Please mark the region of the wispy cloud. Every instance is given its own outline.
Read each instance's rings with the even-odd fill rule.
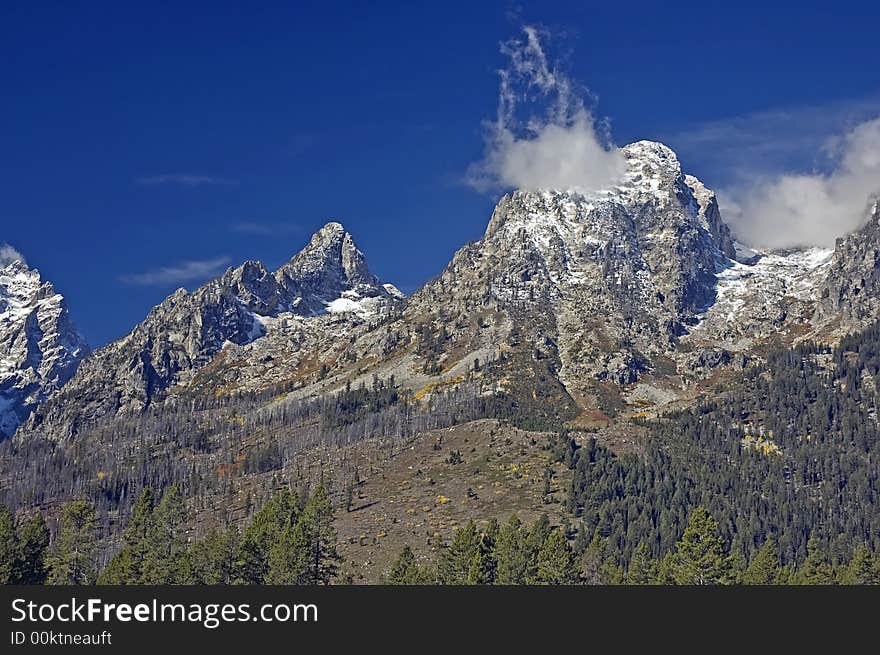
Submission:
[[[783,171],[802,172],[827,169],[834,164],[827,146],[830,142],[880,113],[880,95],[817,105],[781,108],[755,112],[697,124],[680,131],[660,135],[661,139],[676,151],[682,159],[699,167],[699,174],[712,183],[724,185],[759,175]]]
[[[300,232],[301,229],[299,225],[291,223],[270,223],[254,221],[242,221],[229,226],[230,231],[243,234],[247,234],[257,236],[272,236],[285,235]]]
[[[205,260],[190,260],[177,263],[172,265],[138,273],[122,275],[119,279],[126,284],[140,286],[165,286],[184,283],[196,280],[200,281],[214,277],[229,265],[232,260],[228,257],[224,256]]]
[[[704,181],[717,188],[723,217],[741,241],[757,247],[778,248],[818,245],[832,247],[835,239],[859,227],[864,220],[870,196],[880,190],[880,94],[821,105],[794,107],[763,111],[695,125],[688,130],[661,136]]]
[[[777,248],[812,245],[833,246],[836,238],[856,229],[865,221],[870,198],[880,193],[880,117],[861,123],[843,134],[827,140],[822,149],[833,162],[827,171],[807,173],[784,173],[746,178],[720,195],[721,208],[738,237],[750,245]]]
[[[237,186],[238,180],[201,175],[187,174],[161,174],[159,175],[141,177],[137,179],[137,183],[144,186],[154,186],[171,185],[184,187],[215,186]]]
[[[0,243],[0,266],[4,267],[16,261],[20,261],[25,264],[27,263],[25,258],[20,252],[10,245],[5,243]]]
[[[611,146],[606,125],[597,122],[588,106],[589,92],[578,85],[547,58],[541,38],[547,34],[527,25],[523,30],[524,38],[511,40],[502,44],[500,51],[509,58],[509,66],[499,72],[500,82],[497,115],[495,120],[486,124],[484,158],[470,167],[467,174],[467,183],[481,191],[506,190],[512,188],[531,190],[543,188],[596,189],[611,184],[624,170],[624,160],[619,150]]]

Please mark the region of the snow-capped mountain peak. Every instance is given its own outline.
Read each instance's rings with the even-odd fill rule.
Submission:
[[[88,347],[71,322],[64,298],[55,291],[51,283],[42,280],[39,271],[29,268],[21,257],[0,264],[0,439],[10,436],[36,405],[71,378],[79,363],[88,352]]]
[[[314,233],[308,245],[275,273],[275,279],[284,290],[293,296],[292,307],[296,307],[298,313],[318,314],[324,312],[329,303],[341,297],[345,291],[354,291],[364,297],[387,296],[388,292],[382,286],[377,277],[370,272],[363,254],[357,247],[352,237],[339,222],[330,222]]]

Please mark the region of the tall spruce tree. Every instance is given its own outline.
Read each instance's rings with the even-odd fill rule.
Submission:
[[[182,496],[177,485],[173,485],[165,491],[159,504],[153,512],[152,526],[146,536],[146,550],[142,580],[144,584],[172,584],[186,578],[185,571],[187,564],[184,525],[186,513]]]
[[[427,582],[425,574],[418,565],[416,561],[415,555],[408,544],[402,550],[400,554],[390,570],[387,578],[387,582],[392,585],[405,585],[426,584]]]
[[[155,532],[154,499],[152,492],[149,488],[144,488],[132,508],[128,523],[122,535],[122,545],[118,552],[113,556],[98,579],[101,584],[125,585],[146,584],[150,541]]]
[[[95,581],[98,525],[93,505],[81,500],[71,502],[63,507],[59,530],[48,559],[48,583],[59,585],[79,585],[90,584]]]
[[[35,511],[21,521],[17,528],[17,542],[18,553],[16,565],[16,584],[39,585],[45,582],[47,574],[45,559],[50,539],[49,529],[41,512]]]
[[[681,540],[677,544],[668,561],[668,574],[674,584],[681,585],[709,585],[726,584],[731,582],[731,570],[730,561],[718,532],[718,526],[714,519],[704,507],[698,507],[692,513]]]
[[[236,567],[237,559],[238,534],[235,528],[230,527],[224,530],[214,530],[210,532],[202,539],[194,543],[188,551],[191,580],[194,584],[214,585],[231,584],[238,579]]]
[[[538,553],[536,571],[535,582],[539,584],[556,585],[572,585],[578,583],[578,575],[575,556],[562,530],[554,529],[550,533]]]
[[[474,585],[486,585],[493,584],[496,576],[497,562],[494,552],[495,546],[495,540],[488,531],[478,533],[478,542],[476,552],[471,560],[467,575],[467,584]]]
[[[303,525],[307,541],[308,552],[306,574],[306,583],[328,585],[336,575],[340,558],[337,547],[337,533],[333,525],[334,517],[334,511],[329,496],[325,487],[321,484],[317,489],[304,508],[298,522]]]
[[[457,530],[450,545],[442,551],[438,565],[438,574],[440,583],[448,585],[459,585],[468,584],[470,580],[469,574],[474,560],[480,557],[480,537],[475,523],[471,519],[466,526]]]
[[[807,556],[794,577],[793,583],[801,585],[832,585],[837,583],[833,568],[827,561],[818,535],[814,531],[807,544]]]
[[[503,585],[520,585],[525,584],[528,570],[530,566],[528,549],[525,542],[527,536],[520,520],[516,515],[512,515],[508,521],[501,527],[498,536],[495,551],[497,559],[496,576],[495,583]]]
[[[778,584],[780,575],[778,547],[774,539],[767,539],[761,547],[752,558],[747,567],[740,577],[739,583],[749,585],[769,585]]]
[[[272,496],[254,516],[249,526],[245,529],[237,549],[236,568],[237,583],[258,585],[264,583],[269,570],[269,552],[274,547],[277,551],[282,537],[289,543],[300,512],[300,500],[286,487]],[[282,552],[276,552],[276,567],[281,565]],[[276,570],[275,577],[279,576],[280,572]]]
[[[286,527],[277,537],[269,547],[267,557],[267,568],[265,576],[265,584],[282,585],[302,585],[309,584],[308,569],[310,550],[310,537],[301,516],[295,525]]]
[[[337,549],[337,534],[333,526],[334,514],[331,502],[325,488],[322,484],[308,500],[300,513],[295,525],[286,527],[268,548],[266,582],[270,584],[305,584],[310,585],[329,584],[336,574],[340,558]]]
[[[644,542],[640,542],[633,551],[631,559],[624,578],[624,583],[628,585],[649,585],[657,583],[657,563],[651,557],[647,546]]]
[[[846,572],[845,583],[851,585],[876,585],[880,584],[880,559],[868,549],[866,545],[860,544],[855,550]]]

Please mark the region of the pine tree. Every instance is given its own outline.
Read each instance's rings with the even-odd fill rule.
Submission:
[[[651,559],[647,546],[644,542],[640,542],[634,550],[623,582],[628,585],[649,585],[657,583],[657,565],[655,561]]]
[[[596,531],[590,543],[584,552],[581,558],[581,567],[585,584],[594,585],[604,584],[603,573],[607,556],[607,541],[601,537],[598,531]]]
[[[13,516],[8,508],[4,505],[0,505],[0,584],[4,585],[15,584],[16,580],[16,563],[18,555],[18,545]]]
[[[809,540],[807,546],[807,557],[795,575],[793,582],[800,585],[832,585],[837,583],[832,566],[826,560],[818,536],[814,531]]]
[[[537,577],[537,568],[538,554],[543,547],[551,532],[551,528],[548,516],[546,514],[542,514],[533,525],[526,536],[523,543],[525,551],[525,557],[527,562],[527,566],[524,577],[526,584],[533,584]]]
[[[387,580],[390,585],[405,585],[426,584],[425,575],[416,562],[414,553],[407,544],[403,549],[389,572]]]
[[[845,575],[845,583],[851,585],[876,585],[880,584],[880,561],[864,544],[860,544],[855,550]]]
[[[337,549],[337,534],[333,525],[334,513],[330,499],[325,487],[321,485],[306,505],[298,522],[303,524],[307,540],[308,552],[306,575],[307,584],[328,584],[336,574],[340,558]]]
[[[122,547],[111,559],[99,578],[100,584],[125,585],[146,584],[150,541],[155,531],[154,502],[152,492],[149,488],[144,488],[134,505],[127,525],[122,536]]]
[[[525,542],[526,535],[521,522],[514,514],[499,531],[495,551],[497,559],[496,577],[495,584],[508,585],[520,585],[525,583],[527,572],[529,568],[529,557]]]
[[[669,574],[674,584],[681,585],[713,585],[730,583],[731,565],[718,532],[718,525],[705,508],[699,506],[692,513],[688,524],[681,539],[677,544],[669,560]]]
[[[771,585],[779,583],[780,572],[778,550],[776,542],[772,539],[767,539],[760,549],[754,555],[739,580],[741,584],[750,585]]]
[[[493,584],[495,579],[497,564],[494,553],[495,542],[488,532],[481,532],[478,536],[478,542],[477,551],[472,558],[468,570],[466,583],[470,585],[486,585]]]
[[[21,522],[17,530],[18,550],[16,580],[17,584],[37,585],[44,584],[47,575],[45,558],[50,538],[49,530],[41,512],[36,511]]]
[[[91,584],[95,579],[95,558],[97,546],[96,539],[98,526],[94,508],[85,501],[73,501],[63,508],[60,523],[60,528],[48,560],[48,583],[59,585],[76,585]]]
[[[151,528],[146,537],[146,550],[142,580],[144,584],[172,584],[182,577],[185,561],[186,545],[183,530],[186,514],[184,503],[177,485],[173,485],[165,491],[159,504],[154,510]]]
[[[337,534],[333,526],[334,512],[328,495],[324,486],[319,486],[314,495],[307,501],[294,526],[287,526],[270,546],[268,550],[266,580],[267,584],[329,584],[336,574],[340,558],[337,549]]]
[[[729,570],[728,579],[724,582],[727,584],[737,584],[744,575],[748,565],[746,558],[741,549],[735,547],[730,554],[728,559],[729,565]]]
[[[213,530],[201,540],[194,543],[190,549],[188,555],[191,579],[194,584],[214,585],[223,584],[232,584],[236,579],[236,562],[238,534],[235,529],[230,527],[225,530]]]
[[[578,576],[575,557],[562,531],[554,528],[550,533],[538,554],[537,561],[537,573],[535,581],[539,584],[560,585],[570,585],[578,583]]]
[[[310,557],[310,538],[301,516],[295,526],[289,526],[282,531],[268,548],[265,584],[284,585],[303,585],[309,583],[308,572]]]
[[[479,534],[475,523],[471,520],[466,526],[457,530],[451,544],[442,551],[438,565],[439,580],[441,584],[452,585],[459,585],[468,584],[470,570],[475,558],[479,558],[480,544]]]
[[[282,536],[293,529],[300,511],[299,499],[288,489],[283,489],[272,497],[254,516],[252,521],[241,538],[236,559],[236,578],[239,583],[256,585],[264,583],[269,567],[269,551],[274,545],[277,549]],[[276,553],[276,559],[282,554]],[[287,534],[288,541],[292,534]],[[281,564],[277,561],[276,566]]]

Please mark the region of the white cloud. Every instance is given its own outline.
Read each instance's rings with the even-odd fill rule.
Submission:
[[[210,185],[229,186],[234,186],[238,184],[237,180],[233,180],[202,175],[184,174],[163,174],[154,176],[142,177],[137,179],[138,184],[146,186],[173,185],[185,187],[194,187]]]
[[[509,66],[499,72],[500,82],[497,118],[486,125],[486,140],[484,158],[469,168],[467,178],[468,184],[482,191],[494,191],[514,188],[528,190],[552,188],[557,189],[592,190],[608,186],[623,174],[625,163],[621,153],[609,143],[606,130],[599,126],[583,99],[589,94],[575,85],[569,77],[550,64],[542,46],[539,31],[527,25],[523,30],[525,38],[512,40],[502,44],[501,50],[510,60]]]
[[[736,183],[719,194],[722,214],[740,240],[757,247],[778,248],[817,245],[831,247],[837,237],[856,229],[864,222],[870,197],[880,192],[880,117],[859,124],[841,136],[826,141],[822,149],[831,157],[832,164],[826,172],[803,174],[760,174]]]
[[[0,267],[4,267],[16,261],[19,261],[25,264],[27,263],[23,255],[13,247],[5,243],[0,243]]]
[[[219,257],[213,259],[184,261],[173,265],[139,273],[123,275],[119,279],[126,284],[141,286],[161,286],[176,285],[195,280],[199,281],[215,277],[232,261],[229,257]]]
[[[760,111],[689,125],[686,129],[671,133],[659,133],[658,138],[671,147],[698,172],[699,177],[711,185],[728,185],[768,173],[777,174],[782,171],[807,170],[811,167],[822,168],[828,165],[828,154],[825,147],[832,135],[845,133],[856,126],[877,116],[880,111],[880,96],[874,95],[861,98],[847,99],[825,104],[788,107]]]

